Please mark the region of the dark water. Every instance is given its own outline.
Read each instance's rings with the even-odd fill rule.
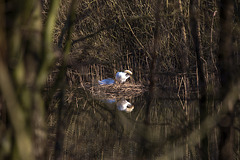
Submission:
[[[151,106],[147,106],[149,98],[147,92],[138,97],[121,99],[98,99],[94,98],[84,90],[80,88],[66,91],[65,105],[62,109],[62,120],[60,124],[57,120],[58,114],[57,108],[53,107],[49,114],[48,120],[49,128],[49,145],[51,149],[49,152],[49,159],[53,159],[57,155],[63,159],[69,160],[74,159],[112,159],[116,160],[155,159],[199,159],[200,147],[199,143],[192,145],[190,136],[193,131],[199,130],[199,111],[196,98],[187,100],[188,105],[183,107],[184,102],[178,97],[175,91],[163,90],[159,91]],[[217,159],[218,151],[218,129],[214,127],[208,135],[209,147],[209,159]],[[239,132],[235,132],[235,142],[234,146],[235,158],[238,159],[240,144]],[[120,101],[126,101],[132,104],[131,110],[127,112],[122,108],[118,106]],[[56,132],[59,125],[61,129],[61,135],[59,139],[56,138]],[[200,142],[200,136],[196,135],[194,139]],[[61,145],[56,147],[56,141],[62,142]],[[60,152],[55,152],[57,148]],[[148,112],[147,107],[150,107]]]

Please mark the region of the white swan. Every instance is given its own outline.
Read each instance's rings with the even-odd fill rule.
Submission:
[[[104,79],[101,81],[98,80],[99,85],[107,85],[114,84],[115,83],[114,79],[110,78],[106,79]]]
[[[119,81],[117,82],[122,83],[126,81],[130,76],[131,74],[132,76],[132,72],[130,70],[126,70],[123,72],[117,72],[116,77],[115,76],[116,81]]]
[[[132,104],[124,99],[121,100],[117,102],[117,106],[118,110],[128,112],[128,113],[133,111],[134,107]]]

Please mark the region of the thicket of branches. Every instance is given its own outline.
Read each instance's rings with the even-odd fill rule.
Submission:
[[[128,68],[134,71],[134,77],[136,81],[146,80],[149,72],[149,65],[153,51],[153,38],[155,27],[155,1],[128,1],[126,2],[113,0],[109,1],[99,0],[101,1],[90,1],[78,2],[76,8],[76,13],[74,23],[74,29],[72,35],[72,48],[71,53],[74,60],[74,65],[81,69],[81,65],[85,66],[91,64],[102,66],[105,70],[103,77],[113,76],[116,71],[122,70]],[[191,73],[196,72],[196,59],[192,37],[190,31],[190,13],[189,11],[190,5],[189,1],[162,1],[158,7],[160,14],[159,31],[160,43],[157,51],[158,53],[158,72],[164,72],[181,73],[186,72]],[[201,58],[203,62],[204,68],[206,74],[217,72],[216,63],[218,48],[220,23],[219,22],[219,9],[217,1],[199,1],[199,13],[201,41]],[[68,15],[69,1],[61,1],[60,11],[58,15],[57,24],[54,35],[54,42],[62,49],[64,45],[64,39],[68,24]],[[233,57],[234,63],[239,64],[238,55],[239,50],[238,45],[238,38],[239,36],[237,24],[239,24],[239,18],[236,13],[234,18],[233,35],[234,44]],[[235,11],[238,12],[238,5],[236,1],[235,6]],[[44,4],[45,11],[47,11],[47,5]],[[184,72],[182,68],[186,68]]]
[[[174,1],[150,1],[146,0],[138,1],[104,0],[88,1],[64,0],[60,1],[54,0],[50,1],[26,0],[24,2],[16,0],[0,1],[0,111],[1,115],[0,132],[0,159],[47,159],[46,138],[47,132],[45,118],[46,110],[53,95],[57,93],[61,100],[58,104],[58,123],[61,124],[62,109],[64,105],[65,87],[66,81],[65,76],[69,70],[85,82],[91,81],[91,79],[112,78],[117,71],[128,69],[133,70],[135,81],[149,84],[150,94],[147,104],[146,117],[150,116],[150,107],[154,100],[153,98],[156,92],[155,88],[163,78],[163,74],[169,76],[177,76],[184,80],[184,97],[188,99],[188,89],[192,85],[188,80],[194,72],[194,80],[199,82],[193,84],[198,90],[201,131],[193,131],[190,138],[201,132],[201,148],[202,158],[208,156],[207,132],[218,124],[220,137],[219,152],[223,159],[232,159],[234,111],[234,107],[239,98],[239,71],[240,13],[239,2],[231,0],[211,1],[206,0]],[[216,117],[207,117],[208,110],[207,103],[215,95],[211,95],[215,90],[215,86],[219,87],[219,95],[222,106],[218,107],[220,111]],[[58,125],[56,133],[56,159],[60,158],[57,149],[62,144],[63,138],[61,125]],[[46,81],[49,75],[57,67],[58,71],[51,87],[46,94]],[[197,145],[196,140],[190,143]],[[149,124],[149,118],[144,122]]]

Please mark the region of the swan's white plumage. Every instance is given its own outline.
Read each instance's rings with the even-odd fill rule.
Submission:
[[[115,83],[114,79],[110,78],[106,79],[101,80],[103,81],[99,81],[97,82],[101,85],[107,85],[114,84]]]
[[[128,70],[123,71],[125,72],[117,72],[116,77],[115,76],[116,81],[119,81],[117,82],[122,83],[126,81],[130,76],[131,74],[132,76],[132,72]]]

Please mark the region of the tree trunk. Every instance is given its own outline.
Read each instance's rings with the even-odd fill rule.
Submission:
[[[199,5],[199,1],[197,0],[190,0],[190,18],[191,32],[195,46],[195,50],[197,59],[197,64],[199,80],[199,92],[200,96],[199,100],[200,114],[200,121],[201,125],[202,123],[207,116],[207,108],[206,101],[207,99],[206,94],[207,89],[205,76],[204,75],[203,64],[201,58],[202,53],[201,38],[200,28],[199,13],[200,12]],[[200,154],[202,159],[208,159],[208,141],[207,136],[203,137],[200,137],[201,141],[200,148],[201,154]]]
[[[181,34],[183,42],[183,49],[180,55],[179,55],[181,66],[183,73],[186,73],[188,71],[189,65],[188,55],[187,40],[186,27],[185,29],[184,17],[183,12],[182,1],[180,0],[177,2],[179,3],[180,17],[180,18]]]
[[[150,65],[150,69],[149,82],[150,80],[149,88],[149,92],[147,96],[147,101],[145,114],[145,118],[144,123],[145,123],[144,135],[141,140],[142,145],[141,146],[140,153],[138,158],[141,159],[145,160],[150,159],[153,157],[154,151],[154,146],[151,141],[150,143],[149,141],[150,123],[151,116],[150,115],[153,104],[153,101],[155,97],[156,93],[156,68],[157,58],[159,53],[160,39],[159,26],[160,28],[160,6],[161,2],[160,0],[156,0],[155,5],[154,3],[155,11],[155,24],[154,37],[153,51],[151,54],[152,57]]]
[[[5,10],[5,12],[0,12],[1,16],[0,39],[5,43],[0,43],[0,91],[6,104],[7,114],[9,117],[9,131],[5,131],[11,134],[11,139],[8,139],[11,149],[10,153],[7,153],[11,159],[23,160],[46,159],[46,148],[45,146],[46,138],[45,105],[42,97],[42,89],[44,85],[50,69],[49,67],[53,59],[52,46],[52,29],[55,23],[56,9],[52,14],[52,9],[49,10],[49,17],[46,23],[44,32],[43,31],[40,0],[26,0],[22,1],[14,0],[10,0],[5,3],[1,1],[1,9]],[[41,35],[46,32],[47,38]],[[55,4],[55,8],[59,7]],[[44,41],[46,45],[42,45]],[[53,2],[60,2],[58,1],[50,1]]]
[[[220,25],[221,27],[220,34],[218,62],[218,67],[220,74],[220,81],[222,86],[220,94],[221,99],[225,99],[224,98],[230,87],[232,79],[232,69],[233,65],[232,65],[230,57],[232,52],[232,30],[233,24],[232,26],[233,20],[234,4],[232,0],[222,0],[220,6]],[[231,160],[234,158],[233,155],[233,117],[234,119],[233,111],[234,109],[229,104],[227,113],[225,114],[219,123],[220,134],[219,153],[219,159],[226,160]]]
[[[180,13],[180,18],[181,34],[183,42],[182,46],[183,48],[181,52],[180,51],[178,56],[180,60],[180,63],[183,74],[184,90],[184,97],[185,101],[184,104],[184,108],[186,108],[186,113],[187,111],[187,107],[188,91],[188,81],[187,74],[189,67],[188,51],[187,44],[187,37],[185,25],[184,20],[184,16],[183,12],[182,1],[180,0],[178,1]]]

